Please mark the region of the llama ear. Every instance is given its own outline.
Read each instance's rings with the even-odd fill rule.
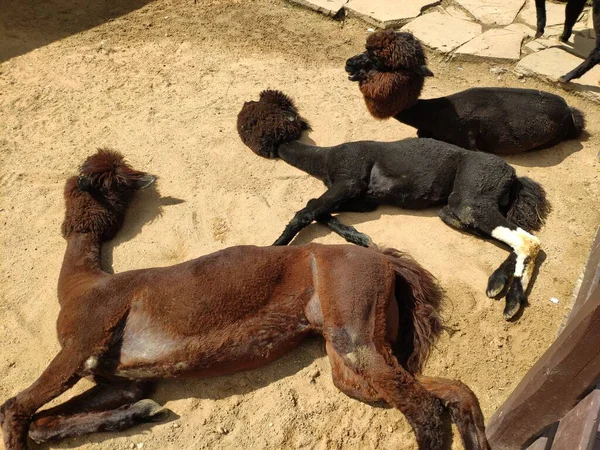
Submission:
[[[83,175],[79,175],[77,179],[77,184],[78,188],[82,191],[90,191],[91,189],[91,185],[92,185],[91,181],[88,176]]]
[[[138,179],[135,180],[133,186],[136,190],[139,190],[144,189],[150,186],[156,181],[157,177],[153,175],[149,174],[144,174],[143,176]]]
[[[433,73],[427,66],[423,65],[421,66],[415,67],[411,69],[414,72],[425,77],[434,77]]]

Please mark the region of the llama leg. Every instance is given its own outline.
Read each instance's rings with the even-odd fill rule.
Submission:
[[[443,449],[442,409],[437,400],[409,373],[402,368],[392,353],[391,349],[386,345],[379,351],[375,350],[373,343],[369,346],[359,346],[345,358],[356,371],[360,367],[359,372],[381,397],[390,405],[400,410],[406,417],[413,428],[419,448],[423,450],[439,450]]]
[[[273,245],[287,245],[296,235],[300,231],[311,223],[318,217],[327,214],[336,209],[337,206],[347,199],[358,196],[363,190],[363,186],[350,180],[338,183],[332,186],[319,198],[310,200],[306,207],[296,213],[293,219],[289,222],[281,236],[277,239]]]
[[[559,39],[559,40],[563,42],[567,42],[570,37],[572,33],[573,26],[574,26],[579,16],[582,12],[586,2],[586,0],[568,0],[565,10],[565,16],[564,29],[562,34]]]
[[[515,270],[517,256],[515,252],[511,252],[507,258],[498,269],[496,269],[488,279],[488,286],[486,290],[486,294],[489,298],[493,298],[501,294],[512,277]]]
[[[27,434],[31,417],[37,409],[72,387],[80,378],[77,372],[83,367],[85,361],[63,348],[56,356],[42,374],[31,386],[7,401],[0,408],[0,423],[3,431],[6,450],[25,450],[27,446]]]
[[[359,375],[345,363],[342,355],[338,354],[330,342],[326,340],[326,350],[332,369],[332,377],[334,385],[341,391],[350,397],[368,403],[374,403],[381,400],[381,396],[372,388],[364,378]]]
[[[537,25],[537,30],[535,35],[535,39],[536,39],[542,36],[544,32],[546,23],[546,17],[545,0],[535,0],[536,9]]]
[[[449,410],[452,420],[456,425],[459,431],[465,450],[488,450],[490,448],[485,435],[485,428],[483,415],[477,398],[468,386],[459,381],[433,377],[417,376],[417,381]]]
[[[510,246],[516,255],[515,266],[512,283],[506,296],[506,304],[503,317],[508,320],[515,316],[526,301],[525,292],[531,278],[540,248],[539,239],[526,231],[521,229],[504,217],[493,203],[480,203],[473,201],[461,202],[458,195],[451,194],[449,206],[455,216],[470,228],[475,228],[488,235]]]
[[[61,416],[87,412],[111,410],[124,405],[134,403],[141,399],[146,398],[152,393],[153,385],[151,382],[143,381],[133,381],[127,380],[117,381],[99,380],[95,386],[80,394],[54,407],[38,412],[32,418],[32,423],[47,416]]]
[[[570,80],[579,78],[589,71],[595,66],[600,64],[600,43],[588,56],[581,64],[574,69],[568,73],[560,77],[559,80],[561,82],[569,82]]]
[[[48,415],[36,420],[32,425],[29,432],[29,436],[38,443],[53,440],[61,440],[66,438],[107,431],[120,431],[128,429],[138,424],[164,420],[169,411],[150,399],[143,399],[131,404],[127,404],[110,410],[86,412],[64,416],[58,415],[54,416]]]
[[[317,217],[317,221],[324,224],[334,232],[343,237],[346,241],[360,246],[367,247],[373,246],[373,243],[370,237],[363,233],[359,232],[352,226],[344,224],[334,217],[328,214]]]

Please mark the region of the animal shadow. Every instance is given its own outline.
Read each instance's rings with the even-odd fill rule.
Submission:
[[[128,209],[123,227],[114,239],[104,244],[102,252],[102,267],[105,272],[113,274],[113,251],[119,245],[132,239],[140,233],[145,225],[162,216],[164,206],[182,204],[185,200],[169,197],[162,197],[156,187],[153,185],[148,188],[139,192],[135,195],[131,205]]]

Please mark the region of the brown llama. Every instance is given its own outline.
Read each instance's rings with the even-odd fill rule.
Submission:
[[[61,350],[35,383],[0,406],[0,418],[6,450],[27,449],[27,435],[39,442],[103,431],[120,431],[139,423],[163,419],[168,412],[148,397],[155,382],[161,378],[218,376],[266,365],[298,345],[309,334],[323,335],[335,386],[353,398],[369,402],[382,400],[399,409],[409,420],[421,449],[437,450],[443,447],[441,414],[444,407],[450,411],[467,449],[488,449],[481,410],[473,392],[461,382],[417,375],[442,327],[438,312],[443,296],[432,275],[407,256],[393,250],[376,250],[347,245],[337,246],[312,245],[292,247],[237,246],[173,266],[130,271],[112,275],[101,270],[101,243],[114,237],[122,225],[124,214],[135,191],[152,183],[155,177],[132,169],[118,153],[103,149],[83,162],[79,176],[68,179],[65,190],[66,211],[62,232],[68,244],[58,284],[58,296],[61,307],[57,327]],[[82,377],[92,377],[97,386],[58,406],[36,413],[41,407],[70,388]]]
[[[393,117],[400,122],[416,128],[418,137],[431,138],[453,144],[466,149],[498,154],[511,154],[550,147],[564,140],[577,138],[585,127],[585,119],[582,112],[568,105],[562,97],[547,92],[530,89],[480,87],[468,89],[448,96],[429,99],[419,99],[424,81],[424,77],[433,75],[426,65],[426,59],[421,43],[409,33],[387,30],[375,32],[367,37],[366,51],[346,60],[346,70],[351,81],[357,81],[367,107],[371,115],[378,119]]]

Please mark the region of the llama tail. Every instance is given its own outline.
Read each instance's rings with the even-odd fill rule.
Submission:
[[[428,392],[441,401],[442,405],[447,409],[450,414],[452,421],[456,424],[462,439],[463,447],[468,450],[489,450],[490,447],[485,434],[484,418],[477,397],[470,388],[460,381],[440,378],[417,376],[416,379]]]
[[[585,114],[580,110],[574,107],[570,107],[573,123],[573,127],[569,133],[568,137],[573,139],[579,137],[586,126]]]
[[[521,177],[516,179],[511,192],[511,200],[509,209],[507,213],[507,218],[521,228],[530,232],[539,230],[544,224],[548,214],[551,210],[551,206],[546,197],[546,193],[542,186],[528,177]]]
[[[396,273],[396,286],[395,295],[400,313],[400,319],[397,343],[397,348],[392,349],[398,360],[410,373],[419,373],[432,348],[434,342],[444,328],[439,313],[443,299],[443,293],[432,274],[423,268],[409,256],[395,249],[385,249],[380,251],[389,258],[393,265]]]

